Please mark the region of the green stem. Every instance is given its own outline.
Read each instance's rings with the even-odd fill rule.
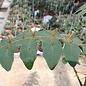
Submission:
[[[79,77],[75,68],[73,66],[74,71],[79,82],[80,86],[83,86],[81,81]]]

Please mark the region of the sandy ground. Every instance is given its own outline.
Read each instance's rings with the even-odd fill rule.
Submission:
[[[5,71],[0,65],[0,86],[80,86],[77,79],[75,74],[73,70],[68,64],[64,65],[61,61],[61,59],[58,64],[54,70],[51,70],[49,69],[45,60],[43,57],[38,56],[36,60],[32,69],[33,70],[27,70],[23,63],[19,57],[15,58],[11,69],[9,72]]]

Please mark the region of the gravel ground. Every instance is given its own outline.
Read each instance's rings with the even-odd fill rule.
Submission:
[[[52,70],[49,69],[45,60],[43,57],[38,56],[36,60],[32,69],[33,70],[27,70],[26,68],[19,57],[15,58],[11,69],[9,72],[5,71],[0,65],[0,86],[80,86],[75,74],[73,70],[68,64],[64,65],[61,61],[61,58],[58,64],[55,68],[56,69]],[[77,65],[77,69],[79,68]]]

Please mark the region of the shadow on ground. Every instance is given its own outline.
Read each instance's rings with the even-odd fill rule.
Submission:
[[[26,80],[26,82],[22,85],[24,86],[28,86],[39,85],[39,77],[36,71],[32,73],[31,73],[29,77],[28,76],[28,80]]]

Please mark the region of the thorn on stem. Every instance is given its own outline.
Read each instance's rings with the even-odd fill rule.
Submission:
[[[8,37],[9,43],[12,44],[12,42],[9,36]]]
[[[75,32],[73,30],[72,33],[68,36],[67,40],[70,41],[70,39],[73,35]]]
[[[55,37],[56,33],[60,31],[59,30],[58,28],[52,35],[51,37],[53,37],[51,38]]]
[[[33,37],[36,37],[36,29],[33,34]]]
[[[52,27],[50,27],[50,33],[52,31]]]

